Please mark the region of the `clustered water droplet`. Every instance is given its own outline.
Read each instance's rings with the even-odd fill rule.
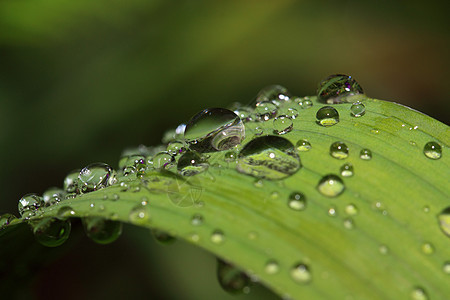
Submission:
[[[43,198],[35,194],[29,193],[31,194],[27,194],[20,199],[18,205],[18,209],[20,214],[23,218],[28,219],[36,214],[36,211],[40,208],[44,206],[44,203]]]

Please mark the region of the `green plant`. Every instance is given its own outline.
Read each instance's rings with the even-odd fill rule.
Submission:
[[[19,207],[22,217],[18,219],[3,214],[1,239],[10,238],[17,224],[28,222],[40,242],[48,246],[57,246],[66,240],[70,231],[70,218],[82,218],[88,237],[100,243],[109,243],[117,238],[124,222],[166,233],[162,238],[176,237],[194,243],[238,267],[283,297],[298,299],[443,299],[450,294],[448,279],[450,271],[450,212],[448,180],[449,159],[446,153],[450,138],[448,126],[416,111],[394,103],[367,98],[358,84],[349,77],[341,75],[330,78],[323,82],[317,97],[291,97],[283,87],[273,86],[259,93],[255,107],[235,107],[237,116],[227,109],[212,109],[203,111],[188,123],[183,137],[179,131],[168,132],[163,147],[141,147],[127,151],[119,163],[118,174],[106,164],[95,164],[67,176],[64,190],[50,190],[45,195],[45,205],[39,196],[29,195],[22,198]],[[232,290],[241,290],[246,287],[245,279],[240,278]]]

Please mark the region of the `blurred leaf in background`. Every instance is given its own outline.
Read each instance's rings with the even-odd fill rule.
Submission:
[[[165,130],[176,126],[203,108],[226,106],[236,101],[250,103],[261,87],[277,83],[286,86],[296,95],[311,95],[322,78],[334,73],[351,74],[359,81],[369,96],[398,102],[412,107],[448,123],[450,90],[446,80],[449,76],[449,19],[441,1],[298,1],[288,0],[266,1],[131,1],[3,0],[0,4],[0,152],[3,171],[0,175],[0,213],[15,212],[18,199],[27,192],[41,193],[50,186],[61,186],[66,173],[95,161],[104,161],[116,167],[122,150],[129,146],[158,144]],[[215,271],[210,256],[183,243],[165,248],[156,246],[151,240],[138,247],[127,246],[143,236],[141,231],[128,227],[128,233],[117,243],[107,247],[87,246],[83,238],[73,238],[78,248],[101,253],[107,257],[129,253],[130,257],[141,256],[145,267],[138,268],[140,281],[135,280],[142,293],[152,293],[151,285],[171,284],[169,274],[190,271],[182,264],[192,260],[205,268],[195,268],[197,279],[187,276],[191,281],[185,285],[193,287],[195,279],[199,288],[191,288],[192,296],[183,295],[182,299],[199,299],[205,277],[209,280]],[[46,267],[53,272],[60,272],[64,265],[49,262]],[[52,275],[38,268],[36,283]],[[84,259],[72,251],[65,257],[75,261]],[[117,272],[111,271],[119,276],[126,265],[116,265]],[[82,271],[74,271],[67,280],[73,281]],[[39,297],[44,298],[35,284],[31,289]],[[161,281],[154,281],[152,275],[160,277]],[[99,263],[98,270],[108,267]],[[95,261],[88,265],[95,269]]]

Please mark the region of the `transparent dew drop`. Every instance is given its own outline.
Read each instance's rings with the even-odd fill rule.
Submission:
[[[318,86],[317,95],[320,102],[331,104],[346,103],[350,103],[364,98],[364,94],[363,90],[357,81],[350,76],[342,74],[338,74],[329,76],[321,81]]]
[[[259,120],[266,121],[273,118],[276,115],[277,111],[277,106],[271,102],[267,101],[265,101],[257,104],[255,108],[255,112],[256,116]]]
[[[225,237],[224,233],[220,230],[215,230],[211,235],[210,240],[215,244],[219,245],[224,243],[225,241]]]
[[[316,114],[317,124],[318,124],[325,127],[329,127],[335,125],[339,122],[339,115],[338,111],[334,108],[330,106],[324,106],[319,109]]]
[[[126,156],[121,158],[119,162],[119,168],[124,176],[128,176],[132,174],[134,174],[139,175],[144,173],[147,167],[146,160],[144,156],[140,155],[132,155],[130,156]]]
[[[44,219],[34,222],[31,224],[33,231],[35,237],[38,242],[45,246],[50,247],[55,247],[59,246],[65,242],[68,238],[70,234],[71,228],[71,224],[70,220],[63,220],[56,218],[44,218]]]
[[[350,218],[346,218],[343,223],[345,228],[348,229],[353,229],[355,225],[354,226],[354,221]]]
[[[65,191],[59,188],[55,187],[47,189],[43,194],[42,197],[46,207],[52,205],[57,204],[64,199],[66,194]]]
[[[42,198],[35,194],[31,193],[23,196],[19,201],[18,205],[18,209],[20,214],[23,218],[28,219],[36,214],[36,212],[39,208],[44,206],[44,202]]]
[[[345,189],[345,186],[343,182],[338,176],[331,174],[322,177],[317,186],[318,191],[323,195],[329,197],[336,197],[340,195]]]
[[[151,218],[150,213],[148,208],[145,203],[144,205],[141,203],[132,208],[130,211],[129,216],[129,221],[134,224],[139,225],[148,224]]]
[[[195,226],[199,226],[203,224],[204,219],[202,215],[200,214],[194,214],[191,219],[191,225]]]
[[[122,229],[122,223],[117,221],[108,220],[100,217],[86,217],[81,219],[82,221],[85,232],[88,237],[95,242],[101,244],[108,244],[114,242],[121,235]]]
[[[295,146],[298,151],[304,152],[309,151],[312,147],[309,141],[305,139],[300,139],[302,140],[297,141],[296,146]]]
[[[284,87],[280,85],[271,85],[262,89],[258,94],[256,98],[256,103],[264,102],[265,101],[269,101],[277,105],[277,106],[281,104],[281,103],[289,100],[291,96],[287,88]]]
[[[438,222],[443,233],[450,237],[450,206],[446,208],[439,213],[438,218]]]
[[[76,215],[76,213],[73,209],[72,207],[68,206],[64,206],[60,208],[59,208],[57,212],[57,217],[60,219],[64,220],[71,217]]]
[[[234,112],[241,120],[245,122],[254,120],[253,119],[252,116],[252,112],[250,108],[244,107],[240,107],[236,109],[235,108]]]
[[[237,160],[237,153],[233,151],[229,151],[224,154],[224,160],[227,162],[233,162]]]
[[[304,97],[302,98],[296,98],[295,102],[298,104],[301,109],[307,109],[312,107],[313,106],[313,102],[311,101],[309,97]]]
[[[297,263],[291,268],[290,273],[291,278],[296,282],[300,284],[305,284],[309,283],[312,279],[312,276],[308,266],[305,264],[301,263]]]
[[[78,176],[80,172],[80,169],[77,169],[72,171],[65,177],[64,182],[64,190],[68,193],[75,193],[77,190]]]
[[[435,142],[432,141],[425,144],[423,151],[426,157],[430,159],[436,160],[441,158],[442,154],[442,149],[441,145]]]
[[[306,207],[306,198],[304,194],[300,192],[294,192],[290,194],[288,201],[288,207],[292,209],[297,211],[301,211],[305,209]]]
[[[239,172],[259,178],[263,178],[273,180],[283,179],[297,172],[301,166],[300,159],[292,143],[284,138],[276,136],[263,136],[254,139],[245,145],[240,152],[238,157],[237,168]]]
[[[371,150],[367,149],[362,149],[360,152],[360,158],[364,160],[371,160],[372,158],[372,154]]]
[[[16,217],[14,215],[7,213],[6,213],[0,216],[0,230],[4,228],[10,224]]]
[[[426,242],[422,244],[421,249],[424,254],[429,255],[433,254],[435,250],[433,245],[431,243],[427,242]]]
[[[446,274],[450,275],[450,261],[446,261],[446,263],[445,261],[443,265],[442,269],[443,267],[443,272]]]
[[[81,193],[86,193],[98,190],[104,188],[113,184],[116,182],[116,172],[108,165],[104,163],[94,163],[89,165],[81,170],[78,176],[78,188]]]
[[[189,149],[201,152],[210,152],[227,150],[241,143],[245,136],[245,127],[241,119],[233,111],[222,108],[210,108],[202,111],[197,114],[187,123],[184,136],[189,145]]]
[[[423,288],[419,287],[415,287],[412,291],[410,295],[412,300],[428,300],[429,298],[426,292]]]
[[[328,209],[328,215],[332,217],[338,216],[337,215],[337,211],[336,207],[333,206]]]
[[[348,215],[353,216],[358,214],[358,208],[353,204],[349,204],[345,207],[345,211]]]
[[[277,134],[282,135],[292,131],[293,127],[293,122],[289,117],[285,115],[281,115],[281,116],[276,117],[273,122],[274,129],[274,133]]]
[[[249,277],[243,272],[237,268],[217,258],[217,275],[218,281],[221,287],[227,292],[233,294],[237,294],[244,293],[246,294],[250,292],[250,287],[251,281]]]
[[[351,111],[351,115],[354,117],[360,117],[364,115],[365,113],[365,105],[363,104],[359,101],[353,103],[350,109]]]
[[[167,145],[166,151],[171,155],[175,156],[182,153],[185,147],[183,142],[179,141],[171,141],[173,142],[169,142],[168,147]]]
[[[388,247],[385,245],[380,245],[379,248],[379,253],[383,255],[387,255],[389,251]]]
[[[174,160],[173,156],[167,152],[163,151],[165,152],[160,152],[154,155],[154,156],[152,159],[152,166],[156,169],[165,169],[169,167],[169,166]]]
[[[193,151],[186,151],[179,159],[177,165],[177,169],[179,173],[183,176],[192,176],[203,172],[208,169],[209,165],[208,162],[203,159],[202,158],[197,152]]]
[[[275,260],[268,260],[265,265],[264,270],[266,274],[270,274],[270,275],[278,273],[280,269],[279,263]]]
[[[349,153],[349,149],[347,145],[345,143],[341,142],[334,142],[330,147],[330,155],[335,158],[340,159],[344,159],[348,157]]]
[[[171,244],[176,241],[176,238],[164,231],[156,229],[152,229],[152,233],[155,240],[162,244],[167,244],[165,245]]]
[[[299,114],[297,109],[289,107],[284,107],[278,110],[279,115],[285,115],[289,117],[291,119],[295,119],[297,118]]]
[[[353,176],[354,172],[353,165],[349,163],[345,163],[345,164],[341,166],[340,170],[340,174],[344,177],[349,177]]]

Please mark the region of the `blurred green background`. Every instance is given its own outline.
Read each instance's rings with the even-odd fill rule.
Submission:
[[[116,166],[122,150],[129,146],[158,144],[165,130],[176,126],[203,108],[226,106],[236,101],[250,103],[258,90],[269,84],[282,84],[299,96],[314,94],[318,82],[332,73],[352,74],[371,97],[398,102],[417,109],[445,123],[449,122],[449,66],[450,22],[442,1],[290,1],[202,1],[96,0],[1,0],[0,6],[0,154],[3,170],[0,174],[0,213],[17,211],[17,201],[24,194],[30,192],[41,193],[51,186],[61,186],[64,176],[71,170],[99,160]],[[120,240],[110,246],[97,246],[75,233],[67,253],[32,270],[33,281],[27,282],[23,297],[50,298],[52,277],[64,282],[75,298],[110,296],[122,300],[126,294],[118,293],[119,287],[139,298],[174,299],[229,299],[214,280],[214,257],[181,242],[165,247],[156,244],[139,229],[128,226]],[[265,291],[257,292],[241,299],[261,299]],[[89,285],[97,280],[102,283]]]

